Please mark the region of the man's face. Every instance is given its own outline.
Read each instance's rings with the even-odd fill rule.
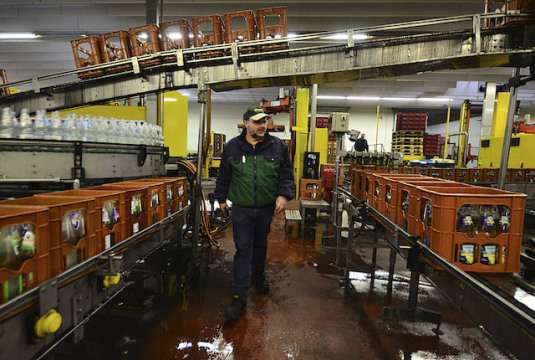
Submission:
[[[266,118],[255,121],[249,120],[245,121],[245,126],[247,130],[247,134],[253,138],[257,140],[263,138],[266,132],[267,126],[267,118]]]

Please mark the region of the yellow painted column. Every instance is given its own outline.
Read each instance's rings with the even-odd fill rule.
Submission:
[[[308,133],[308,119],[309,97],[309,88],[298,88],[296,96],[296,126],[291,130],[295,131],[295,139],[296,143],[294,161],[294,176],[296,185],[297,193],[299,193],[299,183],[302,175],[304,152],[307,151]]]
[[[187,156],[187,133],[188,111],[188,98],[176,91],[169,91],[164,93],[163,126],[164,144],[169,147],[169,155],[172,157]]]

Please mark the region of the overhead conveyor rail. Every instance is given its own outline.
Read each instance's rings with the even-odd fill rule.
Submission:
[[[324,39],[337,33],[332,32],[269,40],[260,40],[157,53],[35,78],[3,85],[0,88],[32,84],[34,90],[0,98],[0,106],[11,106],[16,112],[25,107],[32,111],[43,109],[51,110],[67,108],[162,91],[192,87],[197,87],[200,82],[216,91],[273,86],[299,85],[413,74],[424,71],[501,66],[524,67],[533,65],[533,54],[535,50],[535,39],[533,27],[520,23],[506,27],[483,29],[484,20],[510,16],[521,18],[530,14],[509,14],[497,13],[469,15],[347,30],[347,41],[336,43]],[[131,63],[132,70],[91,79],[42,88],[40,82],[89,71],[114,67]],[[278,43],[289,43],[289,49],[265,52],[241,54],[238,48],[268,45]],[[153,58],[162,58],[176,55],[176,62],[140,68],[140,63]],[[201,54],[219,49],[224,56],[205,58]],[[369,34],[369,39],[355,42],[353,34]],[[398,31],[420,34],[407,36],[391,36]],[[452,29],[447,31],[437,31],[439,27]]]

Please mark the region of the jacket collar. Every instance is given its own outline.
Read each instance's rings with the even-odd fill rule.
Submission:
[[[242,142],[252,148],[252,146],[251,144],[247,142],[246,135],[247,129],[244,127],[239,137]],[[258,143],[257,146],[263,146],[259,144],[267,144],[271,143],[272,137],[269,133],[269,132],[266,131],[263,141]]]

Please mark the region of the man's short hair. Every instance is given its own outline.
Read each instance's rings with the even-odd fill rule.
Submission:
[[[257,121],[263,119],[268,118],[271,116],[264,112],[262,107],[249,107],[243,115],[243,119],[244,121],[249,120]]]

